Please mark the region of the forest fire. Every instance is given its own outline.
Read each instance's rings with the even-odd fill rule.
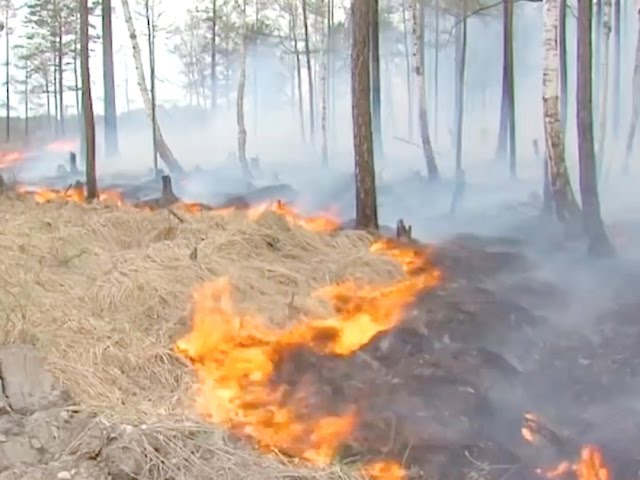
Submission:
[[[333,460],[342,444],[350,438],[358,423],[358,413],[353,405],[335,413],[313,411],[313,385],[293,393],[288,387],[274,384],[274,376],[282,359],[294,349],[305,348],[322,355],[347,356],[359,350],[377,334],[389,330],[401,322],[405,308],[414,300],[420,291],[435,287],[441,281],[441,272],[428,263],[428,256],[424,251],[382,240],[371,247],[372,251],[387,255],[399,261],[407,275],[399,282],[380,287],[361,285],[348,281],[320,289],[315,295],[327,300],[333,307],[336,315],[326,318],[306,318],[289,328],[280,330],[269,327],[260,316],[240,313],[234,308],[229,280],[221,279],[204,285],[195,292],[191,332],[176,344],[176,351],[193,364],[198,376],[197,410],[206,419],[221,424],[239,435],[251,438],[261,449],[268,451],[274,449],[315,464],[326,464]],[[403,479],[401,466],[381,463],[371,466],[370,478]]]
[[[405,469],[400,464],[395,461],[384,461],[382,460],[369,463],[362,468],[362,472],[367,479],[372,480],[404,480],[407,475]]]
[[[235,207],[227,207],[217,208],[198,203],[178,201],[171,206],[182,212],[190,214],[196,214],[205,212],[220,215],[227,215],[237,211],[245,211],[249,220],[255,220],[267,211],[274,212],[286,219],[287,223],[315,232],[331,232],[337,230],[340,226],[339,220],[330,213],[307,217],[303,215],[295,209],[280,200],[273,202],[267,202],[244,209]],[[31,196],[37,204],[42,204],[52,202],[61,202],[83,203],[87,200],[86,191],[83,185],[75,185],[63,190],[58,189],[17,186],[16,191],[21,194]],[[126,203],[121,192],[114,190],[104,190],[99,193],[98,202],[120,206]],[[132,203],[131,206],[148,211],[152,211],[160,207],[151,202]]]
[[[583,445],[580,449],[580,454],[578,459],[573,461],[564,460],[552,468],[544,469],[537,469],[536,472],[545,478],[552,479],[563,479],[574,478],[578,480],[611,480],[612,478],[601,451],[596,445]],[[525,413],[525,424],[521,430],[522,435],[524,439],[531,443],[537,442],[540,437],[537,432],[536,426],[539,421],[536,415],[531,413]]]

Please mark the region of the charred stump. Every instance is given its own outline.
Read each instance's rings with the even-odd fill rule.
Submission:
[[[411,241],[413,239],[412,234],[412,225],[407,226],[403,220],[404,219],[399,219],[396,226],[396,239],[399,240]]]
[[[7,185],[2,175],[0,175],[0,194],[4,194],[4,193],[7,189]]]
[[[172,184],[172,180],[170,175],[162,175],[161,179],[162,183],[162,187],[161,194],[159,201],[161,207],[169,206],[175,203],[179,202],[179,198],[175,194],[173,190]]]
[[[70,153],[69,151],[69,173],[72,174],[78,174],[79,172],[77,165],[77,156],[75,152],[71,151]]]

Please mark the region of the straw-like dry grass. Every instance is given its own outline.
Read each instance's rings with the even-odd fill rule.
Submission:
[[[33,344],[46,356],[50,369],[60,377],[78,403],[120,422],[174,425],[166,431],[179,427],[177,419],[190,417],[192,372],[172,353],[173,342],[188,330],[190,293],[197,284],[222,276],[229,276],[235,288],[237,305],[243,309],[264,314],[273,324],[282,325],[303,313],[322,313],[328,307],[309,297],[311,290],[346,277],[383,281],[400,275],[398,267],[391,261],[367,252],[371,240],[366,234],[350,232],[320,234],[289,226],[283,218],[270,213],[251,223],[241,212],[225,217],[206,214],[187,216],[182,224],[166,211],[147,212],[126,208],[64,204],[35,205],[31,200],[0,196],[0,323],[0,343],[25,342]],[[252,478],[247,470],[242,478]],[[262,478],[258,467],[255,478]]]

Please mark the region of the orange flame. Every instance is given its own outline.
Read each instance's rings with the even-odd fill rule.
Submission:
[[[435,287],[441,279],[440,270],[428,264],[427,254],[421,250],[384,241],[374,244],[370,250],[386,254],[400,261],[408,276],[399,282],[379,288],[346,282],[326,287],[315,293],[331,302],[336,315],[322,319],[305,319],[291,328],[280,330],[270,327],[258,316],[237,313],[233,305],[229,281],[222,279],[204,285],[195,292],[191,332],[176,344],[177,353],[189,360],[196,369],[199,386],[196,407],[204,417],[252,439],[263,450],[277,449],[315,464],[326,464],[334,458],[339,448],[351,435],[357,423],[357,413],[353,405],[336,414],[314,414],[309,407],[312,385],[301,394],[273,384],[273,377],[279,362],[286,353],[297,347],[307,347],[321,354],[346,356],[366,345],[376,334],[389,330],[401,321],[403,311],[421,290]]]
[[[538,473],[550,479],[562,478],[570,472],[574,472],[577,480],[611,480],[610,472],[598,447],[593,445],[586,445],[581,448],[580,457],[576,462],[563,461],[552,469],[546,471],[539,468]]]
[[[381,460],[370,463],[364,466],[362,470],[363,475],[369,480],[405,480],[407,476],[405,469],[398,462],[394,461]]]
[[[64,190],[55,189],[39,188],[34,189],[26,186],[20,186],[15,190],[19,193],[32,196],[36,203],[41,204],[57,201],[65,201],[75,203],[84,203],[86,200],[86,192],[83,186],[78,188],[74,186]],[[99,193],[98,200],[103,203],[108,203],[118,205],[123,205],[124,201],[120,192],[114,191],[106,190]]]

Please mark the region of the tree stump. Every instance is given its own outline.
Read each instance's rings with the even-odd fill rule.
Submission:
[[[79,173],[78,167],[77,164],[77,156],[75,152],[71,151],[69,153],[69,173],[71,174],[75,174]]]
[[[403,219],[399,219],[396,226],[396,239],[399,240],[412,241],[412,225],[407,226],[404,222]]]

